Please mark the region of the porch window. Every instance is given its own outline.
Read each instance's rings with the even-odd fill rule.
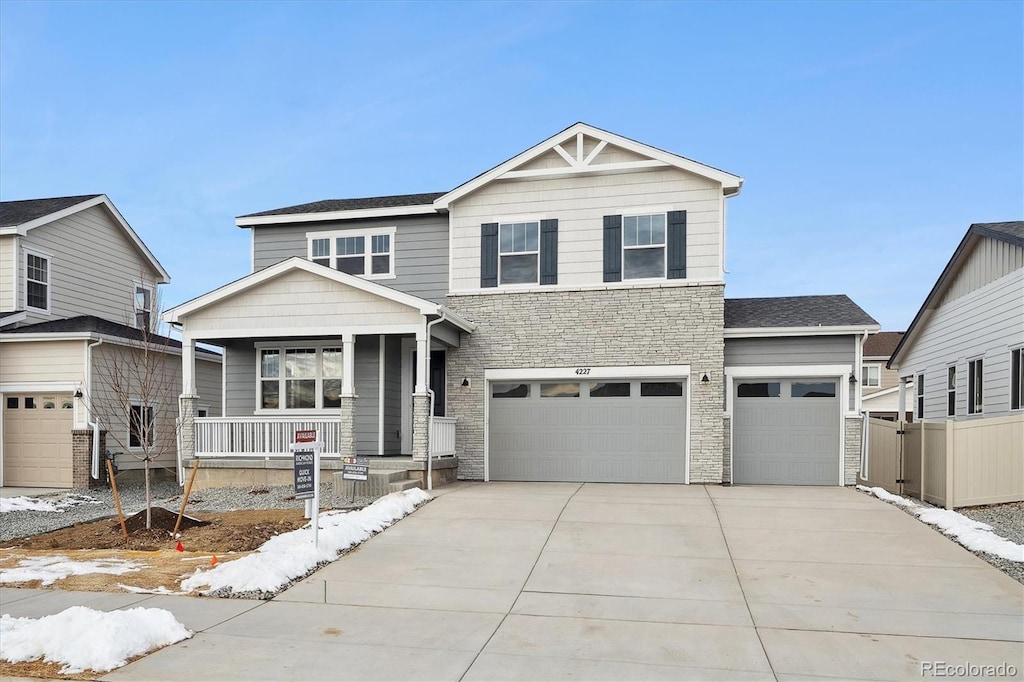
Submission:
[[[309,259],[315,263],[336,269],[342,272],[371,279],[394,277],[394,255],[393,251],[395,228],[385,228],[368,231],[340,231],[307,233]]]
[[[316,410],[336,408],[341,406],[343,362],[341,347],[314,347],[296,348],[264,348],[259,350],[259,408],[263,410]]]

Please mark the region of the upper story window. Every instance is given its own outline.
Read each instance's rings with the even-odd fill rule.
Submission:
[[[370,278],[394,278],[394,244],[395,228],[360,231],[355,230],[315,233],[307,233],[308,245],[308,257],[314,262],[350,274]]]
[[[539,222],[522,222],[499,224],[499,283],[503,285],[510,284],[537,284],[539,280]]]
[[[139,329],[151,329],[152,316],[154,297],[153,288],[145,285],[136,283],[134,289],[134,313],[135,327]]]
[[[983,359],[979,358],[968,362],[968,414],[977,414],[983,412]]]
[[[664,278],[666,273],[666,229],[665,214],[653,214],[649,215],[623,216],[623,279],[639,279]]]
[[[50,303],[50,258],[33,253],[26,253],[26,304],[29,308],[49,313]]]
[[[868,388],[878,388],[881,384],[881,367],[878,365],[864,365],[862,368],[862,375],[863,387]]]

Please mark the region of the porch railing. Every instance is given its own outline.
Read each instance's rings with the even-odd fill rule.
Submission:
[[[430,430],[431,457],[452,456],[456,454],[455,447],[455,436],[456,418],[452,417],[431,417]]]
[[[338,447],[341,425],[341,418],[324,417],[308,418],[282,417],[241,417],[211,418],[207,417],[195,419],[196,457],[215,457],[292,456],[289,446],[294,440],[294,431],[314,429],[319,432],[320,440],[324,443],[323,456],[339,457]]]

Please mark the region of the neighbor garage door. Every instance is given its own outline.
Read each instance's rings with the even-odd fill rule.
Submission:
[[[810,379],[778,379],[736,380],[732,423],[733,435],[733,483],[744,484],[839,485],[840,405],[837,391],[838,381],[832,378]]]
[[[3,420],[3,485],[8,486],[53,487],[72,487],[72,448],[73,402],[71,394],[5,394]]]
[[[682,378],[660,379],[654,380],[520,381],[492,382],[489,386],[489,475],[492,480],[603,482],[685,483],[686,478],[685,450],[686,436],[686,382]]]

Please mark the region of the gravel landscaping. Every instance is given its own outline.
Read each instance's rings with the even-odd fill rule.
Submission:
[[[1012,542],[1024,545],[1024,502],[1018,502],[978,507],[964,508],[956,511],[971,519],[990,525],[995,533]],[[975,553],[980,557],[1009,575],[1019,582],[1024,583],[1024,563],[1010,561],[984,553]]]
[[[70,490],[32,497],[64,507],[61,512],[23,510],[6,512],[0,515],[0,542],[57,530],[82,522],[117,516],[111,488]],[[209,512],[254,509],[277,509],[302,508],[305,502],[293,499],[294,488],[290,485],[248,488],[215,488],[192,491],[186,513],[191,515]],[[356,497],[354,504],[348,495],[335,496],[332,482],[321,483],[320,503],[322,509],[338,509],[361,508],[373,502],[373,497]],[[151,489],[153,505],[177,512],[180,508],[183,491],[175,482],[153,483]],[[140,512],[145,506],[145,488],[143,484],[117,486],[125,516]]]

